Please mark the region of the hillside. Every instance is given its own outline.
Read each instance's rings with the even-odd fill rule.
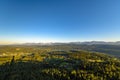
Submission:
[[[44,46],[40,47],[36,46],[23,46],[5,46],[0,48],[1,53],[0,60],[0,80],[119,80],[120,78],[120,59],[113,56],[102,53],[86,51],[84,50],[71,50],[72,47],[68,46],[64,46],[64,48],[60,46],[48,46]]]

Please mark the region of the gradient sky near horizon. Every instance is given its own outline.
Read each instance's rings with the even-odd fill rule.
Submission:
[[[63,42],[82,41],[119,41],[120,39],[120,0],[0,0],[0,43],[5,43],[24,42]]]

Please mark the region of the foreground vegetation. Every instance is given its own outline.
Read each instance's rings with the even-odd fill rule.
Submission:
[[[37,46],[2,46],[0,49],[0,80],[120,80],[120,59],[113,56],[101,53],[95,52],[86,51],[82,50],[77,50],[70,46],[64,46],[64,48],[60,46],[41,46],[43,47]]]

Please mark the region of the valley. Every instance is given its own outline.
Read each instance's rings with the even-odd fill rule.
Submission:
[[[115,57],[119,55],[118,53],[111,53],[117,51],[119,52],[118,45],[116,49],[116,47],[111,45],[112,46],[104,45],[83,45],[64,44],[60,45],[16,45],[0,46],[0,80],[114,80],[119,80],[120,78],[120,59],[119,57]],[[108,53],[111,52],[110,54]]]

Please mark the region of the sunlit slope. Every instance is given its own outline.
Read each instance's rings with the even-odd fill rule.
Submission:
[[[120,78],[120,60],[117,58],[101,53],[96,53],[85,51],[79,51],[71,50],[67,51],[53,50],[44,50],[40,52],[39,52],[20,54],[19,52],[19,55],[14,55],[14,59],[13,56],[7,56],[7,58],[3,57],[0,57],[0,60],[5,62],[3,63],[1,63],[0,70],[0,80],[39,80],[119,80]]]

